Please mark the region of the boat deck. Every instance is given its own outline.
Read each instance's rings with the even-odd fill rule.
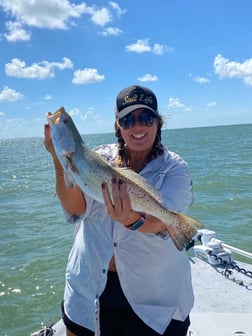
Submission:
[[[195,297],[195,303],[191,315],[191,324],[188,335],[189,336],[252,336],[252,278],[251,273],[252,269],[252,265],[239,262],[237,264],[241,271],[231,269],[227,270],[222,266],[213,266],[199,258],[191,257],[192,278]]]
[[[195,299],[194,307],[190,315],[191,323],[187,336],[252,336],[252,264],[238,262],[237,264],[239,267],[238,271],[231,269],[227,270],[222,266],[213,266],[206,262],[196,257],[190,258],[192,271],[192,280],[194,289]],[[49,335],[58,336],[65,336],[65,328],[61,319],[51,328],[52,333]],[[32,335],[48,335],[43,333],[35,333]]]

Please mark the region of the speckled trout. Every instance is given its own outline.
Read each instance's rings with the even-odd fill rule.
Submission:
[[[102,192],[102,183],[107,183],[110,194],[112,189],[112,178],[127,184],[127,189],[131,202],[132,208],[136,211],[152,215],[160,219],[166,226],[170,236],[177,249],[181,250],[191,241],[192,237],[196,234],[197,228],[201,228],[202,224],[196,220],[183,214],[168,209],[163,206],[161,197],[158,191],[153,188],[144,178],[130,169],[120,168],[114,168],[97,153],[88,148],[78,131],[70,115],[61,107],[54,113],[47,112],[46,116],[51,129],[52,139],[56,154],[67,176],[71,176],[74,184],[79,186],[83,192],[99,202],[104,203]]]

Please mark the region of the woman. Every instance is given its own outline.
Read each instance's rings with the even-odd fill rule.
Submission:
[[[49,126],[45,124],[45,145],[53,158],[56,174],[56,191],[69,222],[76,223],[77,228],[74,242],[69,258],[66,274],[66,282],[62,315],[67,331],[67,336],[87,336],[91,335],[116,336],[162,335],[169,336],[185,336],[189,326],[189,314],[193,305],[193,295],[189,262],[184,253],[177,250],[160,220],[150,215],[137,213],[132,208],[126,187],[121,181],[113,180],[111,196],[105,183],[101,186],[105,203],[104,205],[83,194],[79,188],[66,188],[62,168],[53,149]],[[141,86],[131,86],[122,90],[117,96],[115,112],[115,133],[118,140],[117,145],[104,145],[94,149],[99,153],[113,166],[130,168],[144,177],[161,193],[164,205],[171,210],[185,212],[193,200],[191,182],[186,163],[176,154],[167,150],[161,143],[161,129],[163,121],[158,111],[158,104],[155,94],[148,88]]]

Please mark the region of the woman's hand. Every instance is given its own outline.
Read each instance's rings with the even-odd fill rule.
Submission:
[[[107,183],[102,183],[102,191],[104,200],[108,213],[112,220],[122,223],[126,228],[140,219],[140,214],[132,209],[130,200],[126,184],[119,180],[113,179],[112,182],[112,194],[110,195]],[[157,218],[148,214],[147,213],[144,224],[137,230],[141,232],[156,233],[154,234],[168,232],[165,224]]]
[[[112,220],[117,221],[121,223],[126,227],[133,223],[139,219],[139,214],[133,210],[132,211],[131,202],[128,193],[126,184],[121,181],[114,178],[112,180],[112,195],[109,194],[108,184],[104,183],[102,185],[102,191],[105,204],[107,208],[107,211]]]
[[[52,138],[49,124],[45,124],[44,127],[44,145],[46,149],[52,156],[56,171],[61,175],[63,176],[63,169],[61,164],[56,154],[52,140]]]
[[[44,144],[47,151],[54,157],[56,157],[56,155],[53,144],[52,139],[50,128],[49,124],[45,124],[44,127]]]

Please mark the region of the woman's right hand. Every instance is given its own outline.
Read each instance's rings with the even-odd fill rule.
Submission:
[[[47,151],[48,151],[55,159],[56,155],[54,147],[52,140],[52,138],[49,124],[45,124],[44,127],[44,144]]]

